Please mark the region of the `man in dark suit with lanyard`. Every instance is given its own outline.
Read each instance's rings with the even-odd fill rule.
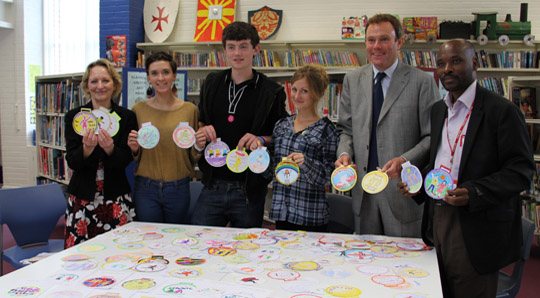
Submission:
[[[407,186],[404,182],[397,183],[401,193],[412,197],[418,202],[425,202],[422,233],[425,242],[436,247],[445,297],[496,297],[498,270],[518,259],[522,241],[520,192],[529,187],[535,169],[531,145],[523,115],[517,106],[510,101],[478,85],[476,78],[478,63],[473,45],[466,40],[449,40],[441,46],[437,56],[437,74],[448,93],[445,98],[434,105],[431,112],[431,130],[430,163],[425,172],[435,168],[443,168],[450,172],[455,182],[455,189],[449,191],[442,200],[431,199],[423,193],[409,195]]]

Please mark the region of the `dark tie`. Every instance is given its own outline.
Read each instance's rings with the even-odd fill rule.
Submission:
[[[369,149],[368,168],[368,172],[375,170],[378,165],[379,165],[377,149],[377,143],[376,132],[377,124],[384,99],[383,91],[382,86],[382,81],[386,75],[384,72],[379,72],[375,79],[375,83],[373,87],[373,100],[372,121],[372,125],[370,141]]]

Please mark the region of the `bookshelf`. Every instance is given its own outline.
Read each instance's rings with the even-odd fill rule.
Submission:
[[[42,76],[36,77],[36,140],[38,167],[38,173],[37,178],[39,182],[46,183],[52,181],[67,185],[71,176],[71,171],[67,165],[65,157],[66,152],[65,145],[64,118],[65,113],[69,110],[85,104],[82,90],[80,83],[82,79],[83,73],[73,73],[64,75]]]
[[[354,55],[358,63],[330,63],[320,60],[312,59],[310,63],[317,63],[324,65],[333,83],[340,83],[346,73],[356,68],[358,64],[362,65],[366,64],[365,42],[358,40],[339,40],[329,41],[315,40],[281,41],[270,40],[272,41],[261,41],[261,51],[271,54],[272,63],[254,65],[254,68],[279,82],[284,83],[291,77],[298,66],[290,62],[289,53],[310,53],[316,57],[348,53],[344,56]],[[529,76],[540,75],[540,70],[538,66],[538,54],[540,42],[536,42],[531,46],[527,46],[521,41],[510,41],[508,45],[504,46],[499,45],[497,41],[490,41],[484,46],[472,39],[481,61],[482,53],[486,58],[486,64],[478,70],[478,77],[481,85],[502,95],[509,98],[508,87],[508,76]],[[166,51],[172,54],[179,53],[183,55],[206,55],[211,52],[214,57],[211,63],[204,64],[209,66],[200,66],[205,63],[185,65],[180,66],[179,69],[188,71],[188,100],[197,104],[201,83],[209,72],[227,68],[223,56],[219,54],[223,50],[221,42],[207,42],[203,43],[191,42],[167,42],[165,43],[138,43],[137,47],[146,54],[155,51]],[[434,68],[437,49],[447,40],[438,40],[431,42],[420,40],[403,43],[401,58],[405,63],[415,66],[429,68]],[[337,111],[331,110],[331,104],[325,101],[325,105],[329,110],[329,117],[334,120],[332,114],[337,115]],[[519,54],[520,61],[528,60],[528,64],[521,65],[516,62]],[[515,57],[513,65],[507,61],[509,56]],[[418,56],[418,62],[411,59]],[[345,59],[335,58],[340,61]],[[191,57],[191,61],[197,60]],[[258,60],[257,56],[254,60]]]
[[[536,164],[536,169],[530,189],[523,196],[522,212],[524,216],[532,220],[536,224],[535,235],[540,236],[540,111],[540,75],[530,75],[526,76],[512,76],[508,78],[510,94],[510,100],[520,107],[526,118],[525,120],[528,128],[532,143],[534,155],[534,160]],[[524,102],[531,104],[524,105]]]

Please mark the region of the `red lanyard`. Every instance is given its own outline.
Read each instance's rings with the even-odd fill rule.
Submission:
[[[474,104],[474,102],[473,102],[459,130],[454,143],[453,148],[451,145],[450,147],[450,142],[448,124],[448,118],[447,116],[446,120],[447,138],[448,144],[450,148],[451,154],[450,164],[452,167],[453,163],[453,159],[457,148],[457,145],[462,134],[465,126],[471,114]]]

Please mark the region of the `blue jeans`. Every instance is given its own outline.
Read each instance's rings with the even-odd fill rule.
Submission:
[[[209,185],[204,187],[197,201],[192,218],[192,224],[198,225],[217,226],[225,226],[230,222],[231,227],[248,228],[262,226],[265,196],[248,201],[243,182],[237,181],[217,180],[213,180]]]
[[[190,202],[189,177],[174,181],[166,182],[155,180],[140,176],[135,176],[133,199],[134,199],[137,221],[183,224],[188,222],[188,213]]]

